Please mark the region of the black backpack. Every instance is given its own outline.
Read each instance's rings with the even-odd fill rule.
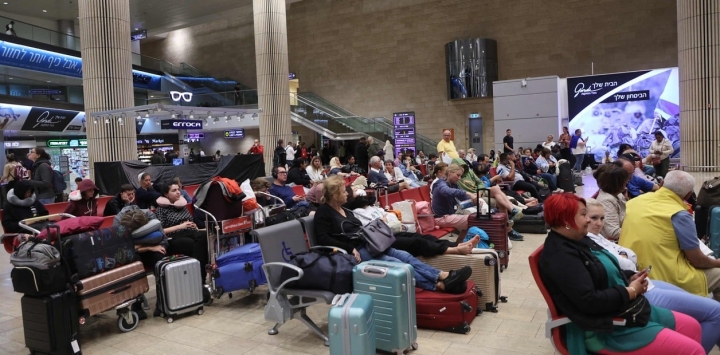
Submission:
[[[559,173],[557,183],[558,188],[562,189],[566,192],[570,192],[575,193],[575,186],[573,180],[572,166],[568,163],[564,163],[559,166]]]

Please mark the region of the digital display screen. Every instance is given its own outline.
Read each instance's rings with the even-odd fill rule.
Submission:
[[[412,150],[414,156],[416,148],[416,143],[415,112],[402,112],[393,114],[395,145],[395,156],[399,156],[401,152],[404,152],[408,150]]]
[[[173,164],[174,166],[178,166],[183,165],[183,159],[181,158],[174,158],[173,160]]]

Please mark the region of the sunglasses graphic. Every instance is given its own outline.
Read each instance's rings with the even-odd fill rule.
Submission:
[[[189,92],[170,91],[171,99],[176,102],[181,100],[181,99],[186,102],[190,102],[192,99],[193,93]]]

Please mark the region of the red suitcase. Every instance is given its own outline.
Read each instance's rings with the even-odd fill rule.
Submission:
[[[504,213],[495,213],[481,214],[478,205],[478,213],[469,215],[468,220],[468,228],[475,226],[484,230],[489,235],[489,243],[493,244],[493,247],[497,252],[500,264],[500,270],[501,272],[508,267],[510,252],[508,242],[508,234],[510,230],[508,223],[508,216]],[[478,201],[480,198],[480,190],[478,190]],[[489,190],[487,190],[488,199],[489,201]],[[459,237],[464,238],[464,236]]]
[[[441,330],[462,334],[468,333],[471,329],[470,325],[474,319],[482,310],[478,310],[478,297],[474,282],[468,279],[466,292],[462,294],[451,294],[440,291],[429,291],[416,288],[416,312],[418,328]]]

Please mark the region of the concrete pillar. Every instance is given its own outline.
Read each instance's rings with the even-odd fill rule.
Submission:
[[[718,66],[720,42],[720,3],[716,0],[677,0],[678,52],[680,100],[681,117],[680,121],[681,147],[681,163],[688,172],[720,171],[720,102],[720,98],[717,94],[717,88],[720,81],[720,70]]]
[[[77,45],[76,40],[75,26],[74,21],[70,20],[57,20],[58,26],[58,30],[61,34],[60,45],[66,48],[73,49],[75,50]]]
[[[265,146],[264,158],[268,175],[272,167],[273,153],[279,138],[287,142],[291,136],[288,54],[287,37],[286,10],[285,0],[253,0],[254,29],[259,109],[263,109],[260,115],[260,142]]]
[[[135,126],[133,116],[120,119],[110,116],[107,124],[105,118],[94,119],[96,112],[133,107],[133,82],[131,60],[129,0],[79,0],[81,49],[83,64],[84,99],[87,121],[88,150],[90,169],[90,176],[94,178],[94,162],[137,160],[137,144]]]

